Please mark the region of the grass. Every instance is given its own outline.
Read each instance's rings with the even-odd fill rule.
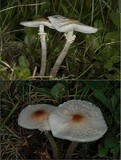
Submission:
[[[6,0],[4,0],[1,5],[0,18],[1,23],[2,21],[0,32],[1,43],[0,72],[0,78],[3,79],[15,80],[16,79],[30,79],[43,78],[39,76],[41,59],[41,49],[39,40],[37,34],[37,29],[29,28],[25,28],[19,25],[21,21],[32,20],[38,17],[46,17],[57,14],[67,17],[73,17],[86,24],[91,25],[98,28],[99,30],[96,34],[92,35],[86,35],[79,33],[75,33],[77,38],[73,44],[72,44],[67,56],[64,61],[57,75],[56,79],[119,79],[119,42],[120,44],[119,35],[119,20],[118,1],[92,0],[93,1],[75,0],[76,1],[60,0],[58,1],[54,0],[50,1],[50,0],[41,1],[37,0],[28,1],[19,0],[15,1],[15,0],[8,4]],[[64,45],[65,41],[63,34],[51,29],[45,28],[48,35],[47,40],[47,44],[48,48],[46,77],[45,78],[50,79],[54,79],[49,76],[52,67]]]
[[[56,81],[39,81],[1,81],[1,117],[1,143],[0,141],[1,149],[1,158],[6,160],[13,159],[27,160],[30,159],[53,159],[52,149],[44,133],[37,130],[29,130],[18,126],[17,121],[18,116],[21,110],[30,104],[38,104],[44,103],[51,104],[57,106],[62,103],[68,100],[75,99],[79,99],[89,101],[93,103],[100,108],[102,112],[108,127],[107,133],[100,139],[94,142],[88,143],[80,143],[76,149],[73,155],[73,159],[106,159],[108,160],[119,159],[119,126],[120,122],[119,117],[119,109],[120,87],[118,81]],[[56,142],[63,159],[70,142],[69,141],[56,138],[54,138]]]

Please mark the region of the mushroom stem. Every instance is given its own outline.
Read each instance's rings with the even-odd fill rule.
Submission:
[[[72,156],[75,150],[78,145],[78,142],[71,142],[71,143],[66,153],[65,158],[66,159],[67,159],[71,160],[72,158]]]
[[[45,75],[46,65],[47,51],[46,37],[46,33],[44,31],[44,25],[40,25],[39,28],[40,41],[41,41],[42,52],[41,63],[40,76],[44,76]]]
[[[60,157],[59,153],[58,152],[58,148],[54,139],[51,133],[47,132],[45,132],[45,134],[47,138],[48,139],[51,146],[53,152],[53,156],[55,159],[59,159]]]
[[[73,31],[70,31],[65,34],[66,39],[66,43],[64,47],[56,61],[51,71],[50,75],[53,75],[51,76],[56,77],[58,71],[63,61],[66,56],[71,45],[71,43],[73,43],[75,39],[76,36],[73,34]]]

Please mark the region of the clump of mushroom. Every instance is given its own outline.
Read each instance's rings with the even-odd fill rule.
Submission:
[[[74,34],[74,30],[75,31],[88,34],[95,33],[99,30],[98,29],[90,26],[85,25],[77,20],[75,19],[71,19],[58,15],[53,15],[55,16],[50,16],[48,17],[50,21],[57,31],[61,32],[65,32],[66,42],[64,47],[56,61],[52,69],[50,74],[54,77],[56,76],[59,69],[63,61],[66,56],[69,49],[71,45],[74,41],[76,37]]]
[[[97,107],[91,103],[86,101],[76,100],[71,100],[59,105],[58,108],[55,109],[50,113],[49,118],[50,125],[52,133],[55,137],[68,140],[73,141],[68,150],[66,156],[66,158],[71,159],[72,154],[74,150],[77,147],[78,143],[76,142],[89,142],[97,140],[103,136],[106,132],[107,130],[107,126],[103,117],[101,110]]]
[[[51,105],[45,104],[30,105],[23,109],[19,115],[18,120],[18,124],[23,127],[25,128],[32,129],[38,129],[41,131],[45,131],[45,134],[47,137],[53,150],[54,158],[59,158],[58,150],[56,144],[52,135],[47,132],[47,131],[51,130],[54,137],[55,137],[72,141],[72,142],[69,147],[66,154],[65,159],[71,159],[74,151],[78,144],[78,142],[90,142],[95,141],[102,137],[106,132],[107,130],[107,126],[103,117],[101,110],[93,104],[89,102],[80,100],[71,100],[61,104],[56,108],[56,107]]]
[[[39,27],[39,33],[38,33],[40,36],[42,51],[41,65],[40,76],[44,76],[45,75],[47,59],[47,49],[46,38],[46,34],[44,31],[44,26],[47,26],[52,29],[55,29],[60,32],[65,32],[66,41],[65,45],[63,49],[60,53],[59,56],[56,61],[51,71],[50,75],[54,77],[56,76],[59,69],[63,61],[66,56],[69,49],[71,45],[74,41],[76,37],[74,34],[74,31],[80,32],[88,34],[95,33],[99,30],[98,29],[90,26],[85,25],[77,20],[75,19],[70,19],[59,15],[55,15],[53,16],[49,16],[48,18],[49,20],[41,18],[34,21],[29,21],[21,22],[20,24],[27,27]]]

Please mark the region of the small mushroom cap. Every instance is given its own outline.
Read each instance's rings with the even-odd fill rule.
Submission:
[[[43,18],[38,18],[40,19],[37,19],[33,21],[25,21],[20,23],[20,25],[22,25],[28,27],[39,27],[41,25],[47,26],[52,29],[56,29],[55,28],[48,20]]]
[[[79,32],[90,34],[91,33],[95,33],[99,30],[98,29],[90,26],[85,25],[77,20],[75,19],[70,19],[59,15],[55,15],[53,16],[49,16],[48,18],[53,25],[56,29],[57,30],[61,32],[67,32],[73,30]]]
[[[50,130],[50,126],[48,120],[49,115],[52,110],[55,109],[55,106],[47,104],[37,104],[35,105],[29,105],[21,111],[21,112],[18,117],[18,124],[23,127],[29,129],[38,129],[42,131],[49,130]]]
[[[53,135],[58,138],[65,139],[72,141],[83,142],[87,142],[94,141],[100,138],[104,135],[107,130],[107,126],[104,119],[100,109],[91,103],[86,101],[76,100],[71,100],[59,105],[55,110],[53,110],[49,116],[49,120],[51,129]]]

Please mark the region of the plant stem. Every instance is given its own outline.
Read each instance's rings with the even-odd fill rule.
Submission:
[[[38,12],[38,7],[37,3],[38,5],[38,0],[36,0],[36,6],[35,13],[37,16]]]
[[[50,75],[53,75],[51,76],[56,77],[58,71],[61,65],[67,54],[71,44],[71,42],[72,44],[75,39],[75,36],[73,35],[73,31],[69,31],[66,36],[66,40],[67,38],[66,43],[64,47],[56,61],[51,71]]]
[[[44,25],[40,25],[39,32],[41,44],[42,52],[41,63],[40,76],[44,76],[45,75],[46,65],[47,51],[46,37],[46,33],[44,31]]]
[[[56,159],[60,159],[60,155],[59,155],[57,146],[55,141],[51,133],[47,132],[45,132],[45,134],[47,138],[48,139],[52,149],[53,153],[53,157]]]
[[[66,153],[65,158],[66,159],[71,160],[72,158],[72,156],[75,150],[78,145],[78,142],[71,142],[71,143]]]
[[[46,2],[43,2],[41,3],[35,4],[37,3],[32,4],[28,4],[18,5],[10,7],[0,10],[0,13],[5,11],[9,11],[8,10],[20,7],[27,7],[39,5],[37,6],[46,4]]]

